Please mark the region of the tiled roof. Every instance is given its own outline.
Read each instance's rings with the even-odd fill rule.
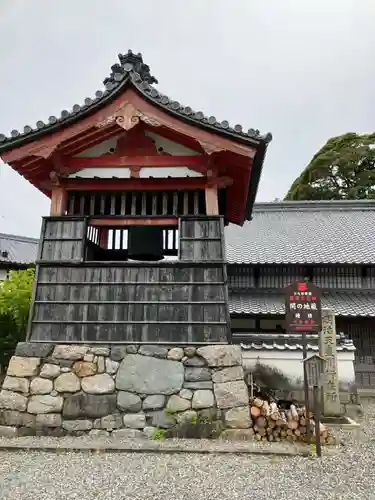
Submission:
[[[34,263],[36,259],[39,240],[37,239],[5,234],[0,233],[0,263],[19,264],[30,264]]]
[[[242,226],[228,225],[225,234],[227,259],[229,263],[260,264],[273,264],[336,263],[371,264],[375,263],[375,201],[362,201],[295,202],[257,203],[253,209],[253,219]]]
[[[323,294],[322,301],[322,307],[332,309],[337,316],[366,316],[371,317],[375,316],[375,293],[354,291],[352,292],[328,292]],[[229,300],[229,308],[231,314],[248,314],[259,315],[263,314],[272,315],[285,315],[284,299],[283,295],[274,293],[259,293],[255,292],[243,294],[231,293]]]
[[[241,343],[241,347],[245,350],[275,350],[282,351],[286,350],[293,351],[302,351],[303,347],[302,343],[296,343],[282,342],[281,340],[275,341],[274,342],[270,341],[256,342],[247,342]],[[347,344],[343,344],[337,345],[337,351],[355,351],[356,349],[353,343],[349,343]],[[307,343],[307,350],[319,351],[318,343]]]
[[[247,333],[232,334],[234,339],[240,339],[242,348],[245,350],[286,350],[295,351],[303,349],[302,338],[301,334],[294,334],[264,333],[251,332]],[[343,334],[338,334],[336,337],[336,346],[338,351],[354,351],[356,350],[352,340]],[[318,351],[319,334],[307,334],[306,337],[308,350]]]
[[[81,119],[95,111],[114,99],[129,86],[131,85],[147,99],[171,114],[176,115],[181,119],[202,127],[210,129],[218,133],[256,145],[266,146],[273,139],[271,134],[260,135],[259,130],[251,129],[244,131],[241,125],[232,126],[225,120],[220,122],[213,116],[206,116],[202,111],[194,111],[191,107],[183,105],[159,92],[152,84],[159,82],[151,75],[149,66],[143,63],[142,54],[134,54],[130,49],[127,54],[118,54],[120,64],[113,64],[110,76],[104,80],[105,90],[98,90],[93,98],[87,97],[82,105],[75,104],[71,111],[63,110],[59,116],[51,116],[47,122],[38,121],[35,127],[25,126],[23,131],[13,130],[10,137],[0,134],[0,152],[15,148],[24,143],[33,140],[47,133],[51,133],[61,127]]]

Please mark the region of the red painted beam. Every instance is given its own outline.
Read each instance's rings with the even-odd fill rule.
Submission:
[[[207,178],[163,178],[153,179],[145,178],[115,179],[61,179],[60,186],[69,191],[94,191],[139,190],[189,190],[204,189],[207,184]]]
[[[112,227],[135,226],[178,226],[178,219],[169,217],[170,218],[162,218],[164,217],[156,218],[125,218],[113,218],[107,217],[109,218],[90,218],[88,223],[93,226],[98,227]]]
[[[71,158],[63,157],[62,162],[66,171],[70,170],[74,171],[85,168],[122,167],[130,166],[151,167],[185,166],[188,167],[209,167],[209,159],[204,156],[174,156],[164,155],[142,156],[126,156],[104,155],[100,157]]]

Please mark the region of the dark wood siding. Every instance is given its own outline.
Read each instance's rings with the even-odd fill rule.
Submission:
[[[85,219],[72,219],[68,220],[56,219],[45,219],[43,226],[44,233],[42,239],[40,260],[47,261],[81,261],[83,257],[83,250],[85,226]]]
[[[62,239],[64,235],[68,241],[78,244],[81,254],[77,251],[70,264],[42,253],[38,264],[39,269],[31,315],[29,338],[33,341],[76,342],[138,342],[153,343],[158,342],[171,344],[226,343],[230,333],[226,269],[223,257],[223,222],[220,217],[210,218],[204,217],[202,221],[197,218],[180,221],[180,235],[185,235],[180,242],[186,261],[149,263],[113,262],[80,262],[86,229],[84,220],[66,220],[62,226],[60,221],[45,220],[44,236]],[[215,255],[209,259],[210,251]],[[50,221],[60,223],[49,225]]]

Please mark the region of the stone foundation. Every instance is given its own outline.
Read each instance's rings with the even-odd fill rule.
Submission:
[[[0,435],[6,436],[27,435],[89,435],[117,436],[122,438],[149,437],[158,429],[166,429],[187,418],[191,421],[202,412],[208,413],[229,429],[245,429],[251,426],[248,403],[249,397],[243,374],[241,347],[229,345],[213,345],[196,348],[191,346],[170,348],[160,345],[96,345],[59,345],[34,343],[19,343],[9,365],[0,395]]]

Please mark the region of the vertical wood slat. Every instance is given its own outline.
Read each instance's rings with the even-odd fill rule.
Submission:
[[[69,203],[68,214],[70,215],[74,215],[75,213],[75,196],[73,192],[69,198]]]
[[[111,194],[110,199],[110,215],[115,215],[116,213],[116,196],[115,194]]]
[[[157,210],[157,193],[153,193],[151,194],[152,198],[152,211],[151,215],[155,216],[158,215]]]
[[[95,215],[95,194],[91,194],[90,199],[90,206],[89,213],[91,216]]]
[[[147,215],[147,209],[146,211],[147,205],[147,203],[146,192],[142,192],[141,197],[141,215]]]
[[[85,194],[81,194],[80,197],[79,205],[80,205],[79,211],[79,215],[81,215],[81,216],[85,215]]]
[[[187,191],[183,192],[183,215],[189,215],[189,193],[190,192]]]
[[[131,195],[131,214],[132,216],[136,215],[136,198],[137,194],[136,192],[132,192]]]
[[[100,200],[100,215],[105,215],[105,195],[101,195]]]
[[[173,215],[177,215],[178,213],[178,194],[177,192],[173,192],[173,206],[172,213]]]
[[[162,215],[167,215],[168,211],[168,193],[166,192],[162,192]]]
[[[126,202],[127,194],[126,192],[122,192],[121,195],[121,202],[120,215],[126,215]]]
[[[194,211],[194,215],[198,215],[199,213],[199,191],[194,191],[193,196]]]

